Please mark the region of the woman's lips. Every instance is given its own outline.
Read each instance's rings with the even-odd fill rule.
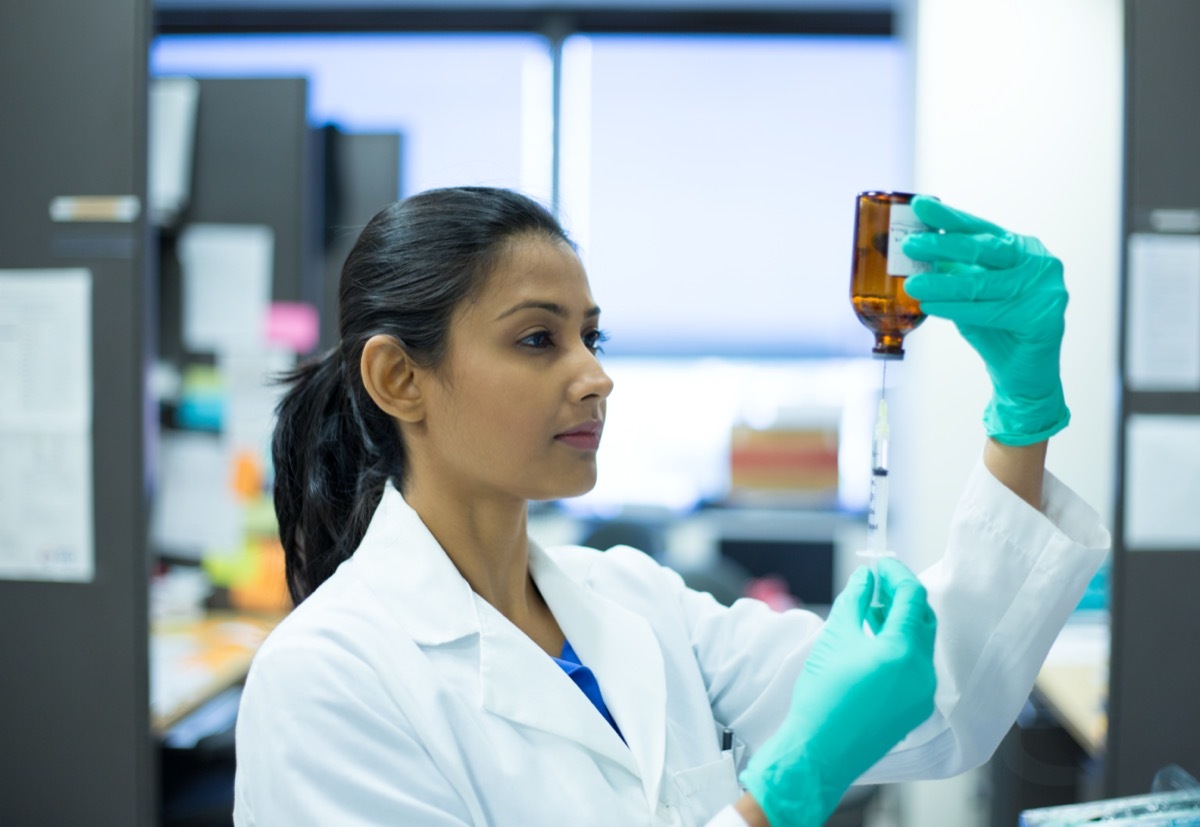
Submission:
[[[557,435],[555,439],[576,449],[587,451],[597,451],[600,442],[602,426],[598,425],[578,429]]]

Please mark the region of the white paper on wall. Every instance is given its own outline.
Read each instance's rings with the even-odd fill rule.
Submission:
[[[1128,248],[1128,288],[1126,306],[1127,336],[1126,385],[1134,391],[1200,391],[1200,236],[1140,233],[1130,236]]]
[[[271,297],[274,243],[273,231],[268,225],[232,224],[191,224],[181,232],[178,246],[183,285],[183,342],[189,351],[200,352],[255,351],[264,345],[267,313]]]
[[[0,270],[0,579],[89,581],[94,577],[92,449],[91,302],[91,272],[85,269]]]
[[[1129,417],[1126,427],[1125,544],[1130,550],[1147,549],[1200,549],[1200,416],[1172,415],[1135,415]]]
[[[155,549],[178,557],[200,559],[204,553],[215,550],[226,551],[241,548],[242,509],[229,485],[230,465],[226,444],[219,435],[196,432],[162,433],[159,445],[157,488],[151,515],[151,538]]]

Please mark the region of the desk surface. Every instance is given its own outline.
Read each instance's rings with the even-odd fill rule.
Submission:
[[[222,691],[237,684],[245,678],[255,653],[268,634],[281,620],[283,616],[214,611],[196,619],[154,621],[152,625],[150,657],[151,689],[151,717],[153,730],[160,736],[177,722]]]
[[[1106,739],[1107,723],[1106,706],[1108,686],[1109,627],[1106,621],[1084,619],[1071,619],[1052,648],[1036,680],[1035,690],[1068,732],[1091,755],[1096,756],[1103,752]]]

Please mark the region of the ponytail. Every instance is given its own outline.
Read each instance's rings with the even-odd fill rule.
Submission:
[[[343,265],[339,290],[339,344],[319,358],[284,375],[281,381],[289,386],[278,408],[272,447],[275,476],[275,507],[284,551],[289,592],[297,606],[353,554],[361,542],[389,479],[403,492],[405,455],[397,424],[373,402],[363,385],[359,368],[365,343],[374,335],[393,336],[414,362],[436,369],[446,354],[451,315],[460,304],[476,295],[510,240],[528,233],[572,245],[560,225],[544,207],[523,195],[500,188],[462,187],[428,191],[390,205],[376,215],[363,230]]]
[[[285,558],[287,585],[293,602],[298,605],[344,561],[352,555],[362,539],[392,470],[401,470],[400,441],[387,420],[372,427],[358,415],[358,406],[346,388],[344,361],[336,347],[316,361],[301,366],[282,377],[282,382],[290,386],[278,407],[272,447],[275,476],[274,501]],[[376,418],[388,419],[375,407]]]

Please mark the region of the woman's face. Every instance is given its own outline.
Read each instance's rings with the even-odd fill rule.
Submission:
[[[597,480],[596,452],[613,383],[598,363],[599,317],[581,261],[568,246],[531,234],[512,240],[476,300],[467,302],[452,316],[447,357],[426,398],[425,425],[431,465],[427,470],[438,476],[441,489],[457,496],[496,496],[540,500],[579,495],[591,489]]]

